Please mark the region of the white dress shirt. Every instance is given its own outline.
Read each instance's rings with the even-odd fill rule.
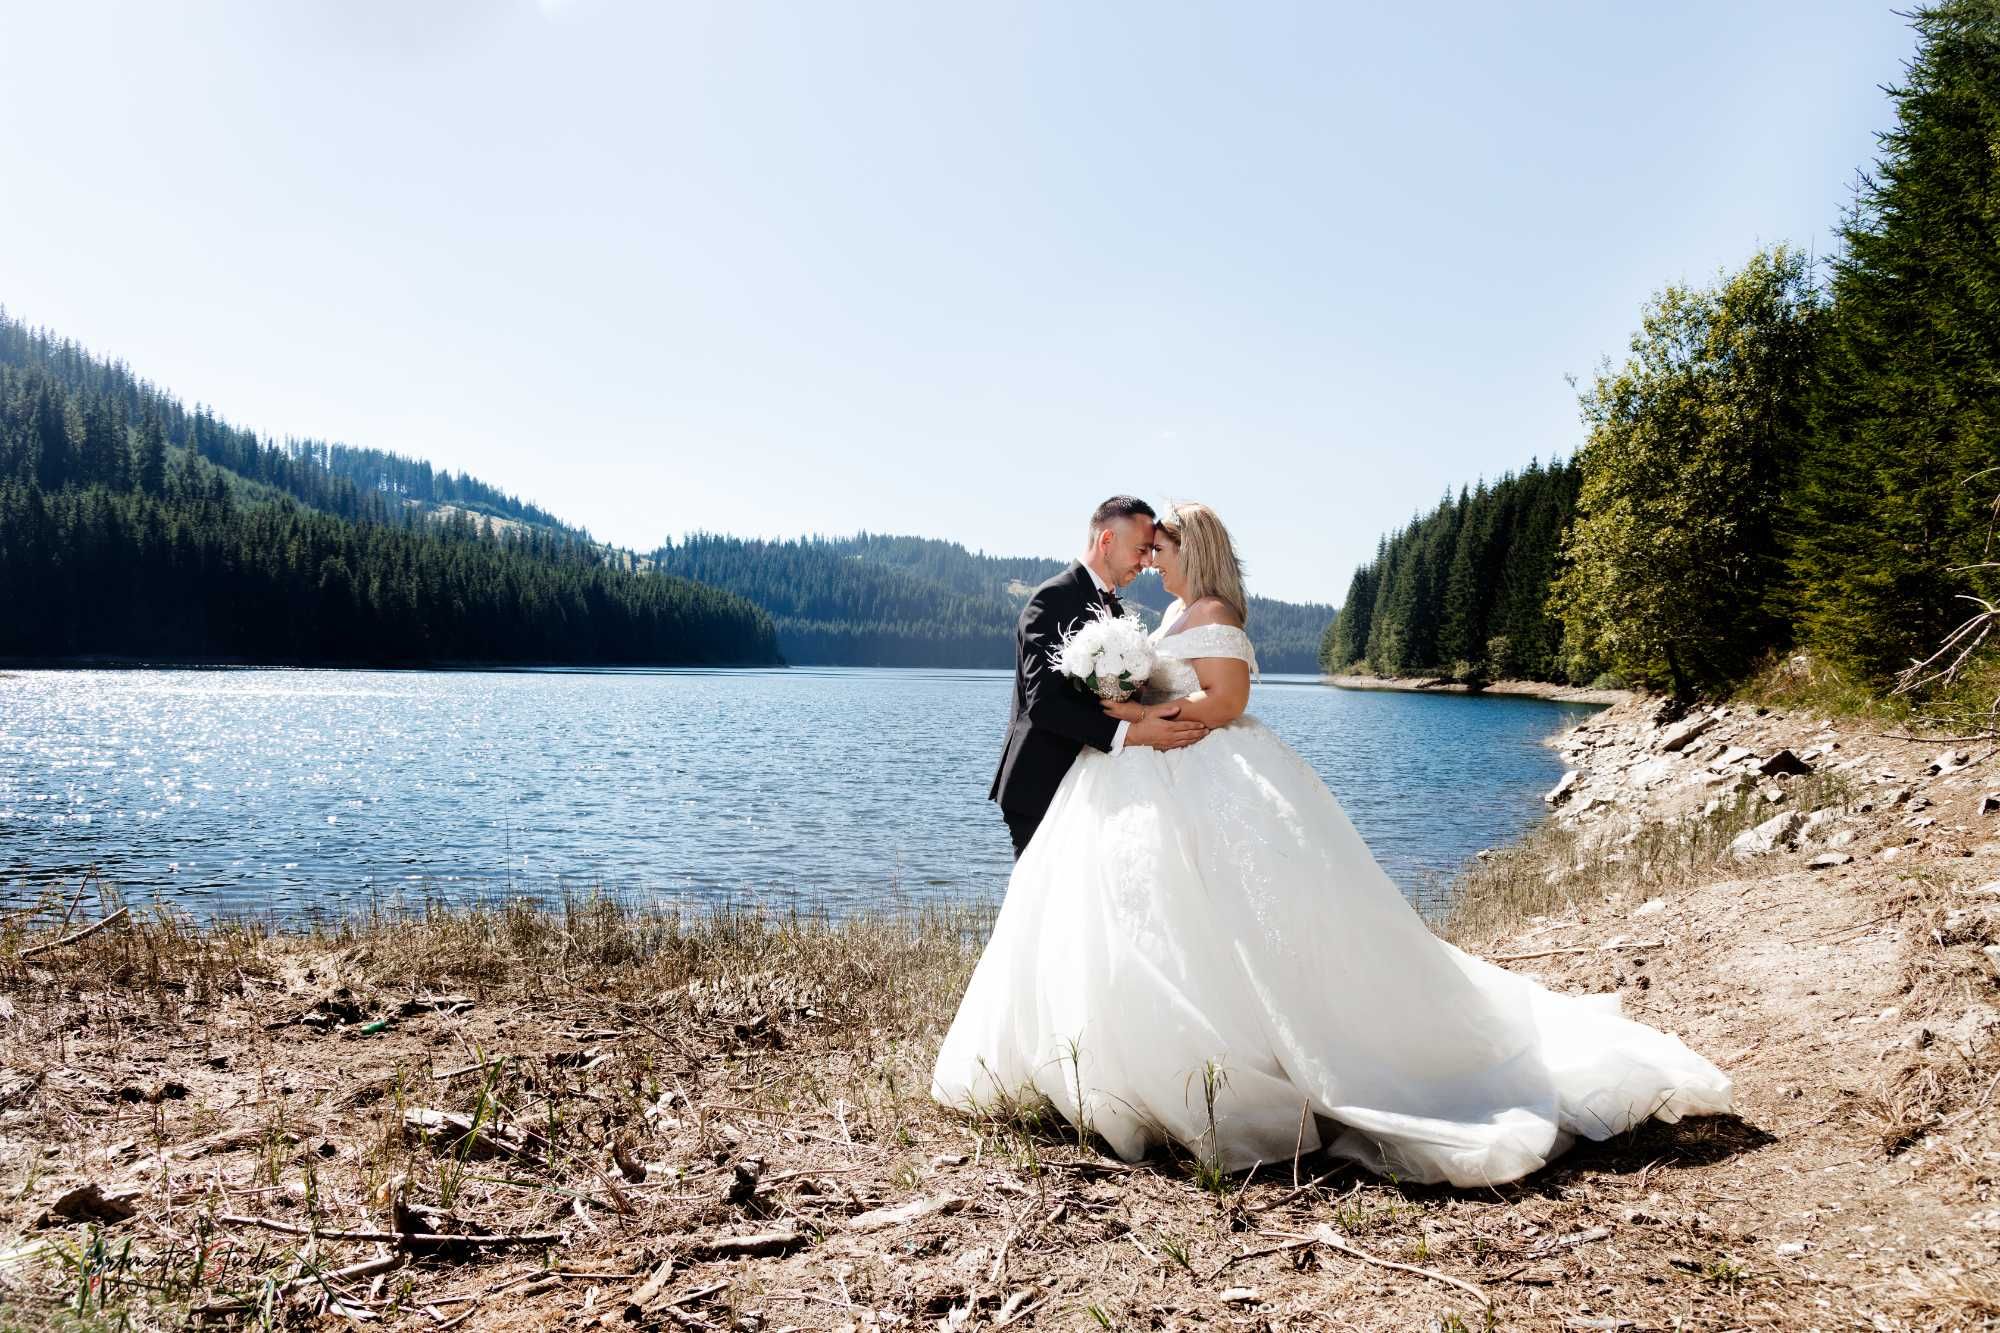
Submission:
[[[1110,751],[1111,755],[1122,751],[1131,723],[1121,720],[1116,729]],[[1100,594],[1114,594],[1114,590],[1086,563],[1084,568]]]

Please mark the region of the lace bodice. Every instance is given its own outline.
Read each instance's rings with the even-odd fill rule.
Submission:
[[[1227,625],[1212,624],[1198,626],[1176,633],[1154,635],[1155,664],[1146,681],[1142,697],[1145,702],[1162,702],[1185,697],[1199,690],[1201,685],[1193,661],[1202,658],[1230,658],[1248,663],[1254,680],[1258,669],[1254,649],[1244,630]],[[1174,623],[1175,608],[1171,608],[1161,623],[1163,631]]]

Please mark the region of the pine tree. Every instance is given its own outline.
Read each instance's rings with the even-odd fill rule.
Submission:
[[[166,490],[166,447],[162,424],[157,415],[149,413],[143,421],[138,435],[132,467],[134,484],[141,493],[156,497],[164,495]]]
[[[1894,98],[1897,126],[1880,137],[1880,156],[1841,232],[1845,248],[1834,264],[1834,305],[1819,384],[1813,440],[1791,517],[1799,618],[1811,647],[1879,684],[1911,660],[1926,657],[1964,613],[1961,592],[2000,597],[1992,570],[1961,578],[1948,571],[1983,559],[2000,454],[2000,164],[2000,5],[1991,0],[1945,0],[1914,13],[1920,48]]]

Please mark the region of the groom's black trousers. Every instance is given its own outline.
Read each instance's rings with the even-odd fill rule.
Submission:
[[[1012,841],[1014,859],[1019,860],[1043,819],[1042,813],[1010,813],[1002,810]]]

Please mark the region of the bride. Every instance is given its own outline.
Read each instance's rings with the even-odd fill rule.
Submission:
[[[1621,1017],[1617,995],[1561,996],[1438,940],[1391,882],[1312,768],[1245,710],[1256,673],[1240,567],[1228,532],[1209,508],[1182,503],[1158,523],[1155,562],[1174,601],[1154,638],[1156,662],[1139,702],[1106,707],[1130,722],[1170,705],[1214,730],[1185,750],[1082,751],[1014,870],[1000,916],[936,1062],[931,1095],[949,1105],[985,1113],[1042,1096],[1129,1161],[1170,1140],[1227,1172],[1322,1147],[1405,1181],[1481,1186],[1514,1180],[1539,1168],[1581,1136],[1602,1140],[1645,1121],[1730,1111],[1730,1079],[1675,1037]]]

